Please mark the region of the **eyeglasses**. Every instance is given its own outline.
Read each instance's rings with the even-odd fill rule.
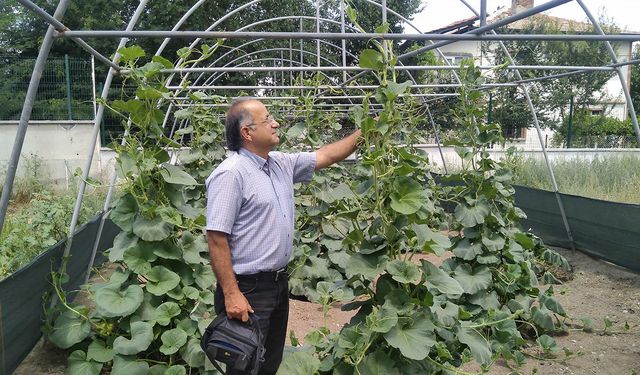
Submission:
[[[268,126],[273,124],[273,123],[277,121],[275,119],[270,113],[263,122],[256,124],[257,123],[252,123],[248,125],[245,126],[249,127],[253,127],[259,124],[264,124]]]

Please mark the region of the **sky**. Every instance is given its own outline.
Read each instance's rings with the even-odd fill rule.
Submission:
[[[413,23],[423,32],[435,29],[472,16],[471,11],[458,0],[423,0],[424,10],[415,16]],[[604,11],[606,15],[614,21],[616,25],[623,29],[640,33],[640,0],[582,0],[593,14],[597,17]],[[577,2],[573,1],[562,5],[544,13],[550,15],[584,22],[587,18],[582,9]],[[506,10],[511,4],[511,0],[487,0],[487,14],[493,14],[501,5]],[[467,0],[468,3],[479,11],[480,7],[480,0]],[[547,0],[535,0],[534,5],[538,6],[547,2]],[[409,27],[405,32],[414,33]]]

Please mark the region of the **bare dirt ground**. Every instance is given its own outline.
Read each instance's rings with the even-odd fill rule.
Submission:
[[[594,323],[594,331],[588,334],[575,325],[569,334],[555,337],[559,348],[565,348],[575,354],[567,358],[562,350],[552,357],[542,359],[543,355],[534,346],[525,351],[529,356],[525,365],[518,369],[510,369],[502,363],[496,363],[488,374],[498,375],[519,374],[632,375],[640,374],[640,275],[592,258],[580,253],[573,254],[569,251],[558,249],[572,264],[575,271],[574,278],[561,286],[556,287],[556,297],[577,325],[581,325],[580,317],[589,317]],[[13,374],[20,375],[31,375],[38,374],[59,375],[63,374],[66,366],[66,353],[49,345],[38,344]],[[306,333],[325,325],[321,306],[291,299],[289,330],[293,330],[298,338],[302,340]],[[330,330],[337,331],[350,319],[352,313],[340,311],[339,306],[335,306],[329,312],[326,323]],[[605,318],[612,323],[605,333]]]

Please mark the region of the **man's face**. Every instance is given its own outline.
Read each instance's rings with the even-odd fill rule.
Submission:
[[[260,102],[256,101],[247,102],[247,109],[252,117],[252,123],[249,127],[249,133],[251,136],[250,142],[259,148],[270,149],[279,144],[279,137],[277,133],[279,126],[278,122],[271,116],[265,106]]]

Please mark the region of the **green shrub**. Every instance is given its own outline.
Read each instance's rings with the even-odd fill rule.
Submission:
[[[0,279],[4,278],[28,263],[36,256],[66,237],[69,227],[76,199],[75,194],[71,192],[63,194],[56,194],[45,189],[40,192],[34,193],[30,201],[22,204],[19,208],[11,207],[11,213],[6,216],[4,227],[0,239]],[[102,199],[97,195],[86,196],[79,217],[79,223],[83,223],[100,211]]]

